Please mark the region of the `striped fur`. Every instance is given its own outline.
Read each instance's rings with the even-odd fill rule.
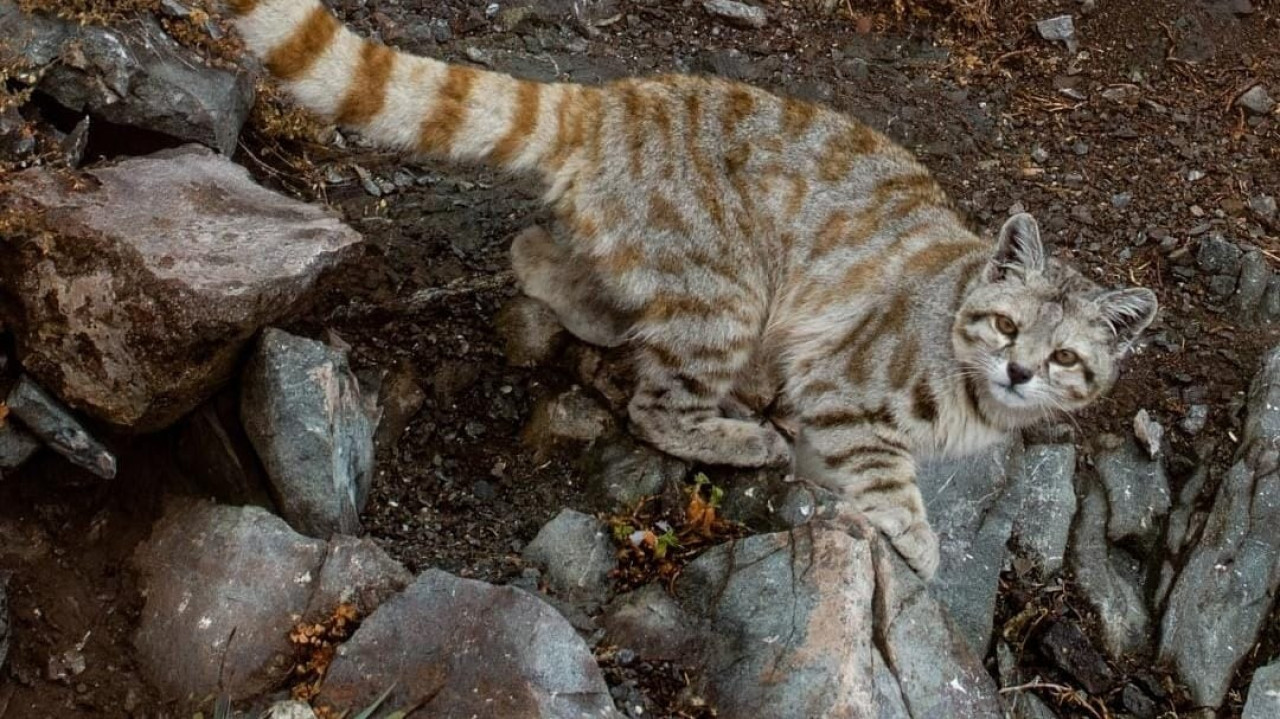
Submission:
[[[1067,267],[1046,258],[1034,221],[1022,214],[1007,223],[994,247],[966,229],[927,170],[881,134],[830,110],[717,79],[676,76],[624,80],[600,87],[536,83],[390,50],[352,35],[316,0],[229,0],[245,43],[301,104],[391,149],[476,163],[541,177],[557,220],[550,233],[534,227],[514,240],[511,257],[524,292],[551,305],[569,330],[592,344],[634,346],[639,382],[629,408],[634,432],[664,450],[692,461],[754,466],[791,462],[793,451],[772,426],[741,417],[741,407],[785,406],[800,427],[794,454],[798,471],[843,492],[850,508],[865,515],[924,576],[933,574],[939,555],[915,481],[914,459],[931,453],[968,453],[1057,410],[1081,408],[1105,392],[1116,378],[1115,363],[1155,314],[1155,296],[1147,290],[1103,291]]]

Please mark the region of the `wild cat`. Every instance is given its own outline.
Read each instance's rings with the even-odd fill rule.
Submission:
[[[732,411],[735,396],[755,397],[757,410],[776,394],[798,425],[794,454],[797,473],[841,492],[844,505],[882,531],[917,572],[930,578],[938,567],[938,547],[915,482],[915,458],[971,452],[1058,411],[1081,409],[1105,393],[1116,379],[1118,361],[1157,313],[1156,297],[1148,289],[1105,290],[1045,254],[1036,222],[1026,213],[1008,219],[993,246],[968,230],[924,167],[884,136],[835,111],[719,79],[683,76],[626,79],[601,86],[538,83],[402,53],[352,35],[316,0],[228,0],[246,44],[303,106],[392,149],[534,174],[543,181],[556,221],[551,233],[533,228],[514,239],[510,255],[523,292],[550,305],[567,329],[590,344],[634,347],[638,382],[628,408],[633,432],[667,453],[696,462],[752,467],[792,462],[790,445],[773,426]]]

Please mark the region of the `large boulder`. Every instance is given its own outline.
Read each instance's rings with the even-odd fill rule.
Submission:
[[[1280,535],[1275,528],[1280,525],[1280,346],[1268,354],[1261,372],[1254,378],[1248,396],[1248,412],[1235,462],[1222,480],[1196,546],[1191,551],[1170,592],[1160,631],[1159,657],[1171,663],[1186,685],[1196,706],[1218,707],[1226,696],[1236,669],[1253,648],[1280,587]]]
[[[571,625],[546,603],[515,587],[499,587],[429,569],[402,593],[383,604],[363,622],[356,634],[339,648],[316,703],[343,711],[364,708],[390,688],[384,707],[390,710],[416,706],[424,716],[455,717],[503,717],[507,719],[577,719],[618,717],[601,672],[586,644],[578,637]]]
[[[236,150],[238,134],[253,105],[253,78],[240,68],[213,68],[198,55],[176,43],[152,18],[142,18],[120,27],[108,28],[22,13],[11,0],[0,0],[0,63],[7,67],[43,68],[37,88],[71,111],[89,114],[115,124],[141,128],[182,141],[201,142],[229,156]]]
[[[340,602],[353,602],[361,612],[371,612],[381,600],[408,584],[410,575],[367,540],[336,539],[330,544],[295,533],[277,517],[257,507],[226,507],[203,502],[179,501],[154,526],[151,537],[136,550],[134,560],[145,601],[135,639],[140,664],[148,680],[167,697],[198,700],[218,690],[233,699],[248,698],[278,686],[293,664],[288,634],[299,620],[321,618]]]
[[[242,348],[257,329],[291,313],[322,273],[357,251],[361,237],[321,208],[293,200],[253,183],[245,169],[201,147],[184,147],[75,174],[40,167],[9,175],[0,194],[0,282],[7,290],[0,302],[0,318],[12,327],[23,368],[64,401],[114,425],[142,431],[162,428],[191,410],[231,377]]]
[[[265,469],[275,504],[292,527],[309,536],[326,538],[334,534],[359,534],[359,514],[368,496],[374,465],[373,431],[376,408],[369,406],[350,367],[344,350],[270,328],[264,332],[243,373],[240,413],[243,426]]]

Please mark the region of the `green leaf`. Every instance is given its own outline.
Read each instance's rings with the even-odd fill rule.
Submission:
[[[718,508],[720,507],[725,495],[724,489],[718,486],[713,485],[711,489],[709,504],[712,508]]]
[[[658,536],[654,550],[654,557],[658,559],[663,559],[669,548],[679,548],[680,546],[677,536],[673,530],[669,530],[662,535]]]

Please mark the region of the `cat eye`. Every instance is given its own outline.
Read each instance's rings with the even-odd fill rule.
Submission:
[[[1011,337],[1016,336],[1018,328],[1015,322],[1007,316],[1001,315],[995,315],[995,325],[998,331]]]
[[[1058,349],[1052,354],[1051,359],[1054,363],[1064,367],[1071,367],[1079,363],[1080,359],[1077,353],[1068,349]]]

